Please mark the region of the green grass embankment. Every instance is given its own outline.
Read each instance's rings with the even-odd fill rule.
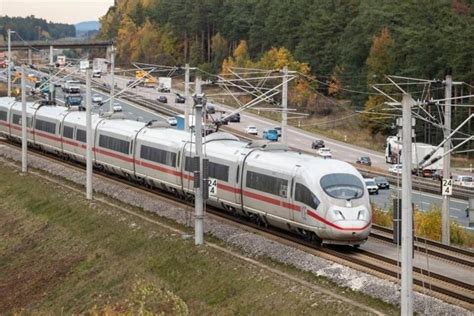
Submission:
[[[33,175],[22,175],[0,163],[0,294],[0,315],[19,312],[28,314],[115,313],[127,313],[136,314],[144,312],[184,315],[243,314],[255,313],[263,315],[278,314],[359,314],[364,312],[350,304],[322,294],[256,266],[210,247],[195,247],[192,239],[182,239],[179,234],[96,201],[90,202],[81,194]],[[284,270],[326,288],[331,288],[337,293],[392,314],[397,313],[395,308],[346,289],[339,289],[326,280],[280,266]],[[145,214],[156,220],[161,219],[150,214]],[[278,264],[266,262],[274,266]]]

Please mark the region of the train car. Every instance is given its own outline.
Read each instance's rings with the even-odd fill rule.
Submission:
[[[87,141],[86,134],[86,117],[83,112],[69,110],[68,114],[64,118],[62,124],[62,129],[61,133],[62,137],[62,148],[63,154],[66,158],[82,162],[84,162],[86,158],[86,145]],[[95,138],[95,133],[98,123],[103,119],[98,115],[93,113],[91,116],[93,141]]]
[[[140,130],[146,127],[146,123],[123,119],[119,116],[115,116],[101,121],[97,124],[94,145],[95,159],[96,163],[102,166],[107,170],[128,177],[135,177],[135,170],[134,155],[136,141],[136,137]]]
[[[183,190],[182,181],[182,173],[180,168],[181,162],[181,149],[186,142],[186,135],[189,139],[189,134],[170,128],[164,128],[164,124],[155,124],[152,122],[142,129],[136,137],[135,166],[135,174],[137,178],[144,181],[150,185],[178,194]]]
[[[62,137],[61,133],[62,129],[61,125],[64,118],[68,113],[68,109],[66,107],[58,106],[39,106],[35,112],[33,121],[34,145],[46,151],[55,153],[58,155],[62,155]]]
[[[16,102],[14,98],[0,98],[0,133],[9,138],[18,141],[21,139],[21,102]],[[39,106],[40,105],[30,102],[26,102],[26,112],[27,122],[26,120],[27,136],[30,144],[33,142],[33,136],[32,123],[34,114]]]
[[[208,176],[211,186],[209,193],[208,203],[214,206],[232,211],[236,211],[240,210],[240,191],[237,187],[236,182],[238,175],[240,153],[245,152],[247,143],[241,141],[236,137],[227,133],[218,132],[209,135],[204,138],[203,145],[204,143],[203,157],[209,161],[207,168],[208,170]],[[192,170],[192,162],[187,162],[184,167],[183,173],[191,176]],[[185,159],[190,160],[189,155],[189,151],[194,152],[194,144],[187,144],[186,150],[187,154]],[[192,188],[192,181],[190,181],[190,187]]]
[[[14,98],[2,97],[4,98],[0,98],[0,135],[7,137],[10,135],[10,120],[9,118],[12,105],[16,102]]]

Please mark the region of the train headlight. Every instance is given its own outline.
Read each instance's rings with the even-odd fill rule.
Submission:
[[[337,210],[335,210],[334,213],[337,219],[340,220],[345,220],[345,218],[341,211]]]
[[[357,219],[360,220],[364,220],[366,219],[366,215],[364,210],[360,210],[358,213]]]

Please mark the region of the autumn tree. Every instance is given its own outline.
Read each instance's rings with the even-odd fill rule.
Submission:
[[[367,83],[370,89],[371,85],[382,81],[385,75],[392,72],[394,64],[394,55],[393,57],[394,42],[387,27],[384,27],[380,33],[374,37],[366,63],[368,68],[367,73]],[[365,105],[366,114],[364,115],[363,122],[365,126],[367,126],[373,135],[380,133],[385,135],[391,132],[391,125],[392,119],[389,112],[386,112],[388,107],[384,105],[386,100],[377,94],[376,96],[370,96]]]

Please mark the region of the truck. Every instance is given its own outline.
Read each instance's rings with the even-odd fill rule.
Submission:
[[[63,92],[72,94],[73,93],[80,93],[80,81],[74,80],[67,80],[62,88]]]
[[[108,65],[109,63],[107,59],[103,58],[94,58],[93,61],[93,66],[92,64],[93,71],[99,72],[102,74],[103,74],[107,73],[108,69]]]
[[[0,53],[0,68],[6,68],[7,66],[7,59],[5,53],[1,52]]]
[[[172,83],[172,79],[169,77],[159,77],[158,80],[158,91],[161,92],[170,92],[171,90]]]
[[[412,160],[413,173],[427,177],[431,177],[433,173],[443,168],[443,164],[444,158],[441,158],[432,164],[422,168],[418,166],[428,154],[429,155],[437,147],[429,144],[416,142],[417,143],[412,143]],[[385,159],[387,163],[394,164],[399,164],[402,160],[401,156],[402,154],[402,144],[397,136],[390,136],[386,138],[385,155]],[[437,157],[442,157],[444,153],[444,148],[439,148],[424,165],[428,164],[433,159]]]
[[[74,106],[78,106],[80,110],[85,110],[85,109],[82,105],[83,98],[81,95],[75,94],[66,94],[65,97],[65,106],[68,107]]]
[[[138,70],[135,74],[135,79],[137,80],[141,80],[142,78],[142,81],[140,81],[139,85],[147,87],[152,87],[156,85],[157,84],[157,80],[156,77],[153,76],[142,70]]]
[[[66,56],[62,55],[58,56],[57,57],[56,66],[59,67],[64,67],[66,63]]]

